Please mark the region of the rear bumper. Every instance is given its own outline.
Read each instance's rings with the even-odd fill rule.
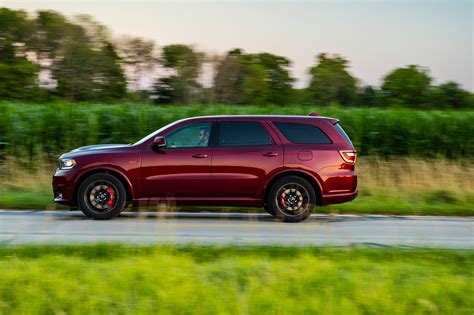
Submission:
[[[357,189],[356,191],[347,193],[328,194],[322,196],[322,203],[323,207],[325,205],[343,203],[348,202],[353,200],[357,197],[358,193]]]

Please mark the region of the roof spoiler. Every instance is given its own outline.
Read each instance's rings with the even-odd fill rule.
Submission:
[[[330,121],[333,125],[338,123],[339,121],[339,119],[327,117],[322,117],[320,118],[324,118]],[[312,112],[308,114],[308,116],[312,116],[315,117],[319,116],[320,117],[319,113],[315,112]]]

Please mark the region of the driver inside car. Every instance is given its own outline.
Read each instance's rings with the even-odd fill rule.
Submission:
[[[207,128],[201,128],[199,131],[199,135],[198,146],[202,147],[206,147],[208,146],[209,138],[209,129]]]

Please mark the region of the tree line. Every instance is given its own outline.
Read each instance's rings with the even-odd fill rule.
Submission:
[[[327,105],[332,104],[381,107],[390,106],[402,106],[420,108],[461,108],[474,107],[474,94],[464,90],[456,81],[434,85],[427,69],[417,65],[410,65],[393,70],[384,77],[380,87],[364,85],[349,72],[349,61],[340,55],[323,53],[316,56],[314,65],[309,68],[310,81],[308,86],[297,90],[293,85],[295,79],[290,75],[291,59],[269,53],[249,53],[239,49],[233,49],[223,55],[212,55],[199,51],[194,46],[174,44],[158,48],[153,41],[137,37],[113,38],[106,27],[85,14],[69,19],[57,12],[48,10],[38,11],[33,17],[24,11],[0,8],[0,99],[42,102],[57,100],[78,101],[113,102],[121,100],[173,104],[217,103],[222,104],[252,105],[271,104],[276,105],[305,104]],[[206,74],[212,74],[212,84],[204,85],[201,77]]]

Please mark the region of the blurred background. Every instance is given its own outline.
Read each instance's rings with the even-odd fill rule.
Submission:
[[[380,237],[397,242],[425,227],[434,239],[472,244],[472,240],[458,239],[472,231],[472,218],[444,217],[448,215],[472,216],[474,212],[474,9],[473,0],[449,0],[222,1],[0,0],[0,210],[0,314],[345,314],[474,314],[474,251],[414,248],[424,241],[421,234],[410,246],[388,247],[379,238],[364,244],[354,228],[348,230],[350,246],[326,248],[290,246],[274,242],[272,246],[183,244],[177,242],[187,224],[217,242],[221,241],[211,230],[243,231],[236,241],[276,228],[280,236],[324,238],[340,229],[360,224],[365,235],[371,222]],[[13,210],[65,210],[54,203],[51,183],[58,156],[80,146],[104,143],[132,143],[172,121],[192,116],[227,114],[273,114],[304,115],[313,112],[339,119],[358,150],[359,195],[354,202],[315,209],[316,213],[325,213],[297,226],[257,219],[258,215],[241,214],[240,219],[193,220],[129,215],[106,222],[88,220],[76,213],[53,211],[8,211]],[[65,245],[64,235],[75,235],[83,241],[97,242],[99,236],[144,238],[151,225],[157,243],[175,232],[176,241],[166,245],[122,244]],[[16,246],[25,235],[36,242],[49,238],[53,242],[37,246]],[[253,212],[264,210],[214,207],[203,210]],[[204,208],[174,208],[169,205],[156,210],[198,211]],[[403,217],[414,214],[429,214],[443,217]],[[367,216],[336,216],[331,214],[371,214]],[[460,233],[448,237],[443,227]],[[122,233],[111,235],[114,227]],[[373,214],[397,215],[385,217]]]
[[[474,210],[474,173],[472,162],[474,154],[473,1],[397,1],[375,2],[370,1],[258,2],[177,2],[153,1],[117,3],[106,1],[3,1],[0,15],[0,207],[52,209],[50,181],[58,155],[80,146],[99,143],[130,143],[174,120],[190,116],[216,114],[307,114],[315,111],[323,115],[339,118],[352,139],[359,153],[360,196],[355,202],[321,209],[322,212],[381,213],[445,213],[472,214]]]

